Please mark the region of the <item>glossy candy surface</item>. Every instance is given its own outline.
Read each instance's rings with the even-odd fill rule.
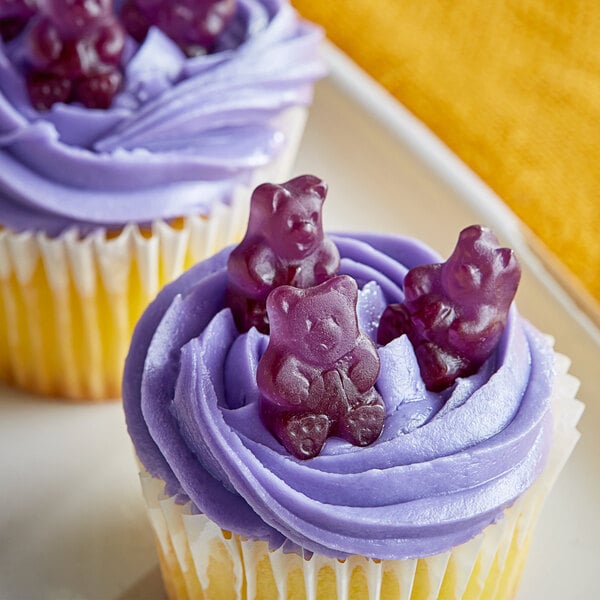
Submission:
[[[405,302],[388,306],[382,316],[378,332],[378,342],[384,345],[403,334],[407,335],[413,346],[426,387],[432,391],[440,391],[452,385],[457,378],[474,374],[495,349],[505,328],[509,309],[520,279],[520,267],[512,251],[507,248],[500,248],[496,236],[487,228],[475,224],[463,230],[453,253],[445,263],[418,266],[409,271],[404,282]]]
[[[228,284],[227,302],[232,310],[238,329],[243,332],[254,326],[263,333],[268,333],[269,327],[265,305],[269,291],[281,285],[289,285],[300,288],[307,288],[323,282],[336,275],[339,269],[339,253],[336,247],[323,233],[321,209],[327,192],[327,185],[319,178],[309,175],[302,175],[283,184],[264,184],[256,188],[252,196],[249,222],[245,238],[231,253],[228,263]]]
[[[299,289],[288,286],[279,287],[268,296],[267,307],[271,328],[269,344],[258,365],[257,381],[261,396],[261,416],[266,426],[291,454],[301,459],[309,459],[319,454],[327,438],[331,436],[338,436],[357,446],[365,446],[375,441],[381,433],[385,416],[383,401],[374,387],[379,372],[380,362],[375,346],[368,337],[359,331],[356,310],[358,292],[355,280],[343,274],[310,289]]]
[[[26,35],[28,71],[27,85],[32,105],[39,110],[45,110],[58,102],[79,102],[89,108],[108,108],[122,81],[120,63],[125,41],[124,29],[112,12],[112,0],[47,0],[33,19]]]
[[[202,55],[211,52],[219,35],[223,32],[234,17],[236,6],[236,0],[126,0],[121,11],[121,18],[128,32],[138,41],[142,41],[151,26],[156,26],[180,46],[188,56]]]

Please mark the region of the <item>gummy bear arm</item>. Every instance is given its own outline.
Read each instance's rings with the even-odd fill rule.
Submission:
[[[268,393],[265,394],[272,403],[282,407],[299,406],[307,400],[309,395],[310,379],[308,375],[305,371],[305,366],[300,360],[293,356],[288,355],[277,360],[273,361],[270,371],[270,383]],[[260,390],[264,392],[267,390]]]
[[[336,245],[330,240],[330,239],[325,238],[318,252],[314,265],[314,275],[317,282],[322,282],[329,278],[334,276],[338,273],[340,265],[340,256]]]
[[[258,297],[269,292],[272,286],[276,271],[276,258],[272,250],[265,246],[255,245],[249,249],[241,245],[234,250],[230,256],[228,268],[232,279],[238,289],[242,290],[248,295],[252,297]]]
[[[357,345],[352,352],[352,359],[348,371],[348,375],[350,379],[359,392],[364,393],[374,385],[378,376],[380,367],[380,363],[378,355],[370,339],[364,335],[360,335],[357,340]]]
[[[442,268],[443,264],[429,264],[427,265],[421,265],[410,269],[405,278],[404,282],[405,302],[411,303],[419,299],[432,293],[440,285],[436,283],[440,276],[440,272]]]
[[[37,31],[47,30],[42,35],[45,37],[53,37],[53,43],[43,56],[37,52],[35,57],[34,66],[37,70],[45,70],[49,68],[51,64],[59,58],[64,46],[58,27],[47,17],[43,17],[38,20],[34,21],[27,34],[31,40],[34,36],[39,35]],[[51,47],[52,53],[48,52]]]
[[[469,320],[458,320],[453,323],[448,332],[448,338],[451,345],[464,351],[465,346],[469,349],[469,353],[475,361],[480,362],[489,356],[497,345],[505,326],[505,319],[491,310],[486,314],[480,313],[477,319]]]

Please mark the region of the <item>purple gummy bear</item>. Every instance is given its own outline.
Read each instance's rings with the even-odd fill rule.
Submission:
[[[156,26],[175,42],[189,56],[195,56],[209,53],[213,51],[217,39],[230,23],[236,13],[236,0],[125,0],[121,10],[121,18],[128,32],[139,42],[143,40],[151,26]]]
[[[27,49],[27,86],[32,105],[39,110],[46,110],[58,102],[79,102],[89,108],[105,109],[109,107],[122,82],[121,59],[125,42],[125,32],[112,11],[112,0],[46,0],[33,18],[25,34]]]
[[[307,288],[318,284],[336,275],[339,269],[339,253],[334,243],[324,236],[321,215],[322,206],[327,192],[326,183],[314,176],[304,174],[281,185],[264,184],[256,188],[252,196],[248,227],[244,239],[231,253],[228,263],[228,283],[227,304],[232,310],[237,327],[242,333],[254,326],[263,333],[269,333],[269,327],[265,304],[271,290],[281,285],[289,285],[300,288]]]
[[[267,300],[267,310],[271,325],[270,342],[258,365],[257,381],[261,396],[261,416],[266,426],[291,454],[300,459],[307,459],[318,455],[328,437],[338,436],[357,446],[365,446],[375,441],[381,433],[385,416],[383,401],[374,386],[379,373],[380,363],[376,349],[370,338],[359,331],[356,310],[358,292],[356,282],[346,275],[341,275],[312,288],[305,289],[283,286],[272,291]]]
[[[457,378],[474,374],[495,349],[505,328],[510,305],[515,295],[520,277],[520,267],[511,249],[499,247],[497,238],[490,229],[475,224],[461,231],[455,250],[445,263],[418,266],[409,271],[404,281],[405,303],[388,305],[382,316],[378,331],[378,343],[385,344],[405,333],[413,345],[425,386],[432,391],[440,391],[452,385]]]

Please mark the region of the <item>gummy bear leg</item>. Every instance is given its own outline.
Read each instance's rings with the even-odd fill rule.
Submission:
[[[378,343],[382,345],[386,345],[394,339],[408,332],[409,329],[407,324],[410,319],[403,304],[398,303],[388,305],[382,315],[378,329],[377,336]]]
[[[419,364],[422,377],[428,390],[433,391],[441,391],[452,385],[458,376],[463,376],[470,373],[468,371],[468,366],[464,360],[457,356],[430,342],[425,342],[415,347],[415,352]]]
[[[329,418],[323,414],[304,414],[302,415],[294,415],[288,418],[278,429],[278,435],[282,443],[288,451],[298,458],[303,459],[313,458],[319,454],[328,436],[331,425]]]
[[[385,407],[380,403],[373,404],[365,404],[351,410],[342,417],[338,423],[338,435],[354,445],[361,446],[369,445],[377,439],[381,433],[385,417]]]

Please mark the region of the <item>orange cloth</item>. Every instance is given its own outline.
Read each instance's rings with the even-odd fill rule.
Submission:
[[[413,1],[391,0],[291,0],[305,17],[323,25],[329,38],[401,101],[506,201],[513,210],[578,277],[595,297],[600,300],[600,4],[591,0],[489,0],[433,0]]]

